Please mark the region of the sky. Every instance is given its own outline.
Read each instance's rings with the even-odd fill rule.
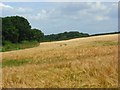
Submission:
[[[2,10],[2,14],[1,15],[2,17],[11,16],[16,16],[16,15],[25,17],[30,23],[30,25],[33,27],[31,28],[36,28],[41,30],[45,33],[43,34],[48,34],[59,33],[67,31],[77,31],[92,34],[98,33],[111,32],[118,31],[118,3],[116,2],[1,2],[0,5],[0,10]]]

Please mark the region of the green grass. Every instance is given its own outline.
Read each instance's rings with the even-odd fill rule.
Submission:
[[[95,46],[109,46],[118,45],[118,42],[110,41],[95,41],[90,44],[94,47]]]
[[[24,59],[26,60],[7,60],[1,63],[0,62],[0,66],[4,67],[8,67],[19,66],[26,64],[32,61],[28,59]]]
[[[0,51],[4,52],[7,51],[18,50],[27,48],[31,48],[34,47],[39,46],[39,42],[35,41],[30,41],[32,42],[26,41],[22,41],[24,42],[14,44],[10,42],[6,42],[4,46],[2,46],[2,50],[0,50]]]

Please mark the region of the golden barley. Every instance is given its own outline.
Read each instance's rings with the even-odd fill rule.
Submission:
[[[32,88],[83,88],[103,88],[107,87],[111,88],[118,87],[117,82],[118,84],[118,36],[117,34],[115,35],[107,35],[99,36],[84,38],[80,38],[69,40],[62,41],[50,42],[41,43],[38,47],[27,49],[15,51],[3,52],[3,63],[12,60],[20,60],[18,61],[24,60],[28,60],[29,62],[19,66],[7,66],[3,67],[3,87],[11,88]]]

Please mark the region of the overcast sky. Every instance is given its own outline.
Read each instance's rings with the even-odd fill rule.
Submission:
[[[83,32],[91,34],[96,33],[107,32],[118,31],[118,3],[116,2],[76,2],[3,2],[5,3],[0,3],[0,10],[2,7],[2,16],[13,16],[17,15],[25,17],[30,23],[32,27],[33,28],[37,28],[41,30],[46,34],[59,33],[59,32],[72,31],[76,31]]]

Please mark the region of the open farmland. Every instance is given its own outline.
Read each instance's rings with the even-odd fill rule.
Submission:
[[[95,37],[80,38],[63,41],[48,42],[42,43],[37,47],[21,50],[5,52],[2,53],[3,57],[3,64],[2,62],[3,68],[3,77],[2,79],[3,83],[3,87],[7,87],[7,88],[11,87],[13,88],[17,87],[21,88],[103,88],[108,87],[112,88],[117,87],[118,81],[118,37],[117,33],[112,35],[94,36]]]

